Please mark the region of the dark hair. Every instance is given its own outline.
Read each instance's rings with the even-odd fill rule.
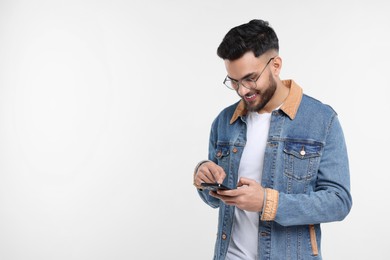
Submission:
[[[246,52],[251,51],[254,53],[255,57],[258,57],[266,52],[270,50],[279,50],[278,40],[277,36],[275,32],[269,25],[268,21],[258,20],[251,20],[249,23],[243,24],[233,28],[226,34],[223,40],[217,49],[217,53],[220,58],[230,60],[235,60],[243,56]]]

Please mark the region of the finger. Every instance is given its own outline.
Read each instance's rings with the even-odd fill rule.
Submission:
[[[237,204],[236,197],[232,197],[226,196],[221,195],[213,191],[210,191],[209,193],[210,195],[223,201],[225,204],[230,205],[235,205]]]
[[[198,172],[198,173],[195,178],[195,184],[199,186],[203,183],[205,182],[207,183],[214,182],[208,177],[210,176],[208,176],[202,172]]]
[[[225,201],[228,197],[218,194],[218,190],[217,192],[214,191],[210,191],[209,194],[214,197],[218,198]]]
[[[226,174],[222,167],[221,167],[217,165],[214,165],[216,166],[212,169],[212,173],[214,177],[215,182],[219,183],[221,184],[225,178],[226,176]]]
[[[209,194],[210,195],[216,198],[219,198],[220,197],[216,192],[212,191],[210,191]]]
[[[233,202],[224,201],[225,204],[231,206],[236,206],[236,204],[237,203]]]
[[[202,182],[210,183],[212,183],[214,182],[214,178],[212,174],[207,166],[201,165],[198,170],[196,174],[195,180],[195,184],[196,182],[199,186]]]
[[[222,167],[219,166],[213,162],[209,162],[202,164],[198,171],[205,173],[203,174],[209,179],[208,182],[213,182],[222,183],[226,175]]]
[[[230,197],[236,197],[240,195],[242,195],[242,191],[241,191],[237,189],[233,189],[231,190],[217,190],[217,194],[223,196],[232,198]]]
[[[238,186],[240,187],[244,185],[248,185],[248,186],[254,183],[255,181],[252,179],[247,178],[243,177],[241,177],[237,185]]]
[[[205,169],[202,169],[199,174],[201,176],[199,176],[202,182],[211,183],[215,182],[214,181],[213,175],[211,173],[208,169],[204,170]]]

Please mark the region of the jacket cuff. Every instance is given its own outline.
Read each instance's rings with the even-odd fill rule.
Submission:
[[[279,192],[276,190],[268,188],[266,188],[265,191],[266,196],[265,197],[263,211],[261,216],[261,220],[264,221],[272,221],[275,219],[277,211],[278,206]]]

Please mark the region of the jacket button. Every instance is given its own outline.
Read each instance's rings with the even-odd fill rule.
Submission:
[[[232,153],[237,153],[238,150],[235,146],[232,151],[234,152]]]
[[[300,152],[300,155],[303,156],[306,154],[305,149],[305,148],[303,145],[302,148]]]
[[[226,240],[227,236],[224,232],[222,235],[222,239],[225,240]]]

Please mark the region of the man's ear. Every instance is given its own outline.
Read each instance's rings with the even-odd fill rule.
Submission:
[[[279,76],[282,66],[282,60],[280,56],[276,56],[271,63],[271,69],[274,75],[275,76]]]

